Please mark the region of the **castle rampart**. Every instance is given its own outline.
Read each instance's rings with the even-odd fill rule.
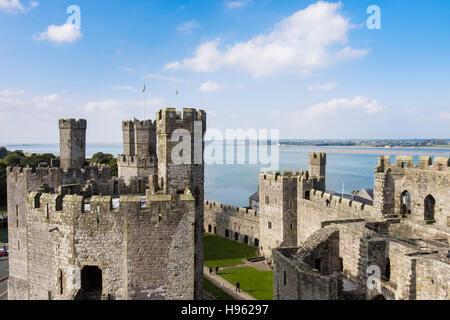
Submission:
[[[211,234],[215,234],[225,238],[243,243],[258,248],[260,239],[260,218],[257,211],[246,208],[242,208],[226,205],[220,203],[205,201],[204,204],[204,227],[205,231]]]

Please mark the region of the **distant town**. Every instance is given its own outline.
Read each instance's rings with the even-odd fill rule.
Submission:
[[[351,146],[360,147],[375,147],[379,148],[388,147],[395,147],[410,148],[414,147],[418,148],[423,147],[441,147],[446,148],[450,147],[450,139],[421,139],[389,140],[378,140],[374,139],[366,140],[358,140],[354,139],[344,140],[304,140],[288,139],[286,140],[280,140],[280,145],[285,146],[332,146],[353,147]]]

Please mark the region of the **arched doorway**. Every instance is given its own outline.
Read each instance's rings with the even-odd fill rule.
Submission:
[[[81,271],[81,289],[83,293],[85,300],[101,300],[102,290],[102,271],[96,266],[85,266]]]
[[[212,231],[212,226],[210,225],[208,225],[208,233],[211,233]]]
[[[434,221],[435,219],[435,200],[433,196],[429,195],[425,198],[424,205],[424,217],[425,221]]]
[[[234,235],[234,240],[237,241],[239,240],[239,235],[240,234],[236,233]]]
[[[404,217],[411,214],[411,198],[409,192],[405,190],[401,195],[401,215]]]
[[[227,228],[225,231],[225,237],[228,238],[229,236],[229,231]]]
[[[384,296],[380,294],[380,295],[375,296],[372,300],[374,300],[377,301],[375,300],[381,301],[386,300]]]

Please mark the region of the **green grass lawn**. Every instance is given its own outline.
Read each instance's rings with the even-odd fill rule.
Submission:
[[[235,300],[235,299],[223,291],[223,290],[216,286],[211,282],[208,279],[204,278],[203,281],[203,286],[204,290],[208,292],[210,294],[215,297],[219,300]]]
[[[231,283],[235,284],[239,281],[241,285],[241,289],[258,300],[273,300],[273,271],[266,271],[262,272],[250,267],[246,268],[241,268],[222,271],[218,274]]]
[[[221,267],[235,266],[243,263],[243,260],[257,256],[257,249],[251,247],[246,245],[242,244],[213,235],[205,234],[204,239],[204,266],[215,268],[216,266]]]

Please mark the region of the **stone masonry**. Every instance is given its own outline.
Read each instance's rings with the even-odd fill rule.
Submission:
[[[85,164],[86,120],[60,120],[60,161],[54,161],[49,167],[29,168],[7,168],[8,198],[10,251],[10,274],[8,284],[8,297],[13,300],[40,299],[68,300],[73,299],[202,299],[202,278],[203,254],[202,243],[204,176],[203,158],[194,163],[176,164],[162,162],[171,160],[166,156],[156,157],[156,132],[159,132],[158,154],[168,155],[177,144],[175,140],[167,142],[175,128],[201,129],[192,140],[190,146],[203,154],[203,137],[206,127],[206,113],[192,109],[184,109],[184,118],[172,108],[159,111],[156,121],[127,121],[123,123],[124,145],[124,154],[118,157],[119,178],[111,178],[110,167]]]

